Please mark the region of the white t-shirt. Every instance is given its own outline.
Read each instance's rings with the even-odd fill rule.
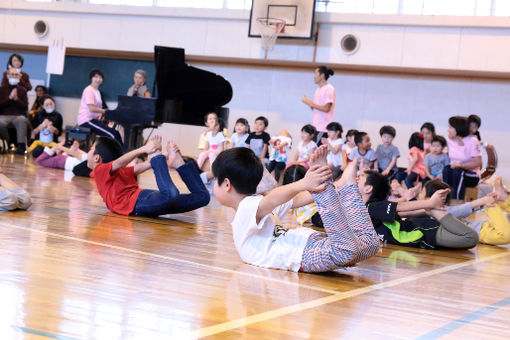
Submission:
[[[263,197],[262,195],[246,196],[240,203],[232,222],[233,237],[235,246],[242,260],[246,263],[268,268],[274,268],[288,270],[296,272],[300,270],[303,251],[310,235],[315,232],[312,228],[300,228],[285,230],[279,229],[278,236],[275,236],[275,224],[269,214],[263,217],[257,225],[256,220],[256,216],[259,204]],[[273,210],[273,214],[281,218],[287,213],[292,206],[293,202],[292,200],[277,207]]]
[[[274,139],[274,142],[271,148],[270,159],[270,160],[274,160],[278,162],[285,162],[286,164],[288,157],[288,151],[291,146],[292,140],[290,137],[284,136],[279,136]],[[286,146],[280,147],[278,146],[286,142],[287,144]]]
[[[209,150],[212,151],[219,151],[220,147],[220,145],[226,141],[226,137],[222,134],[224,133],[219,132],[214,136],[212,135],[212,131],[207,132],[207,133],[205,137],[206,140],[209,144]]]
[[[230,138],[230,143],[235,147],[247,147],[246,140],[249,135],[248,133],[242,134],[244,135],[240,136],[236,133],[234,133]]]
[[[347,144],[347,143],[342,146],[342,150],[345,150],[345,152],[347,156],[348,160],[351,153],[356,147],[357,146],[351,147]]]
[[[308,142],[308,144],[304,145],[302,144],[305,142],[301,141],[298,145],[297,150],[299,155],[298,157],[298,161],[300,161],[308,157],[313,149],[317,148],[317,144],[313,141]]]
[[[332,165],[336,167],[342,165],[342,148],[338,149],[338,153],[334,154],[331,150],[328,150],[327,158],[327,162],[332,164]],[[343,142],[342,138],[338,138],[335,140],[331,140],[329,137],[328,140],[331,144],[334,147],[338,147],[337,146],[342,144]]]

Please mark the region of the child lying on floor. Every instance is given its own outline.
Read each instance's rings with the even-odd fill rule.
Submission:
[[[32,204],[31,196],[23,189],[5,175],[2,168],[0,168],[0,211],[8,211],[15,210],[19,209],[24,210],[28,209]]]
[[[310,169],[302,180],[275,188],[264,196],[255,194],[257,185],[262,178],[263,166],[260,160],[251,149],[243,148],[233,148],[220,153],[213,164],[212,169],[215,179],[214,194],[221,204],[233,208],[236,212],[232,224],[234,243],[239,254],[244,262],[262,267],[307,272],[322,272],[350,266],[376,254],[379,248],[379,241],[356,185],[357,158],[347,167],[339,182],[339,187],[336,191],[331,181],[331,171],[327,165],[327,145],[314,150],[310,158]],[[275,224],[273,217],[281,218],[291,209],[309,204],[315,201],[326,232],[319,232],[309,228],[286,229]]]
[[[502,183],[501,176],[494,181],[494,191],[490,194],[474,201],[454,206],[447,206],[446,211],[450,213],[457,218],[462,219],[467,217],[474,213],[475,209],[485,207],[485,213],[488,217],[488,221],[479,220],[471,221],[462,220],[479,233],[479,239],[480,243],[492,245],[499,245],[510,244],[510,223],[505,213],[510,214],[510,201],[509,196]],[[423,197],[429,197],[439,190],[449,188],[449,185],[439,180],[432,180],[427,183],[420,196]]]
[[[37,157],[36,162],[38,165],[51,168],[63,169],[73,171],[74,175],[89,177],[90,173],[83,165],[86,164],[87,158],[87,153],[79,149],[79,143],[75,140],[70,148],[64,147],[64,142],[56,144],[53,148],[45,147],[42,153]]]
[[[98,191],[109,210],[122,215],[155,216],[180,213],[197,209],[208,204],[210,199],[208,192],[201,180],[196,166],[192,162],[185,163],[177,146],[171,141],[167,142],[166,155],[162,155],[161,136],[154,134],[146,145],[123,155],[121,145],[115,140],[105,137],[99,137],[94,144],[87,155],[88,168],[93,169],[93,175],[95,179]],[[137,176],[152,168],[154,172],[159,190],[140,189],[138,185]],[[179,174],[189,190],[190,194],[180,194],[170,177],[169,169],[175,169]],[[142,154],[148,154],[148,161],[132,166],[127,165]]]

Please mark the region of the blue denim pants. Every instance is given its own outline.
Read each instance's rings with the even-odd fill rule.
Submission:
[[[151,163],[159,190],[155,190],[145,189],[140,192],[134,209],[131,215],[144,216],[157,216],[167,214],[172,214],[185,212],[197,209],[208,204],[210,199],[209,193],[205,187],[194,164],[189,162],[176,169],[185,184],[190,192],[189,194],[180,194],[177,188],[174,184],[170,176],[168,167],[165,156],[159,155],[151,158]]]

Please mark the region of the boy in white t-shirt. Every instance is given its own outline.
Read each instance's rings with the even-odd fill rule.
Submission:
[[[212,129],[212,131],[208,131],[205,136],[206,143],[204,149],[199,155],[197,161],[199,168],[203,168],[202,167],[208,157],[211,165],[214,161],[219,153],[224,150],[224,146],[226,138],[220,131],[220,126],[218,122],[216,122]]]
[[[255,194],[257,185],[262,177],[263,166],[260,160],[249,148],[235,148],[224,151],[217,158],[212,167],[215,180],[214,192],[219,202],[236,210],[232,224],[234,243],[239,254],[244,262],[262,267],[307,272],[324,272],[350,266],[375,254],[379,248],[379,239],[374,229],[356,183],[357,159],[345,170],[336,190],[330,180],[331,172],[327,165],[327,146],[322,146],[313,153],[310,159],[311,166],[304,178],[296,182],[273,189],[265,196]],[[276,225],[271,215],[281,218],[292,208],[297,208],[315,201],[324,224],[326,233],[307,228],[286,229],[281,226]]]
[[[279,181],[280,177],[281,171],[285,169],[288,158],[288,151],[291,147],[292,141],[290,134],[286,129],[281,129],[279,136],[270,140],[269,143],[272,146],[269,160],[270,160],[269,164],[267,165],[267,169],[269,173],[275,172],[274,176],[277,182]]]

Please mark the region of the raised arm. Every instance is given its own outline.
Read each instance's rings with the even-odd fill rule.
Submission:
[[[122,167],[126,166],[137,157],[147,153],[148,155],[157,151],[161,151],[162,145],[161,147],[161,142],[162,138],[158,135],[153,135],[147,143],[143,146],[137,149],[131,151],[125,154],[112,162],[111,174],[117,170]]]
[[[276,207],[289,201],[302,192],[307,191],[323,191],[326,185],[325,181],[331,178],[331,170],[326,166],[313,165],[306,174],[304,178],[296,182],[286,185],[278,187],[272,190],[261,200],[257,211],[256,218],[257,224],[265,216],[273,211]]]
[[[423,209],[427,210],[436,209],[438,210],[443,209],[445,201],[447,196],[451,189],[442,189],[444,190],[439,190],[434,193],[430,199],[404,202],[399,202],[397,206],[397,212],[406,212],[418,210]]]

